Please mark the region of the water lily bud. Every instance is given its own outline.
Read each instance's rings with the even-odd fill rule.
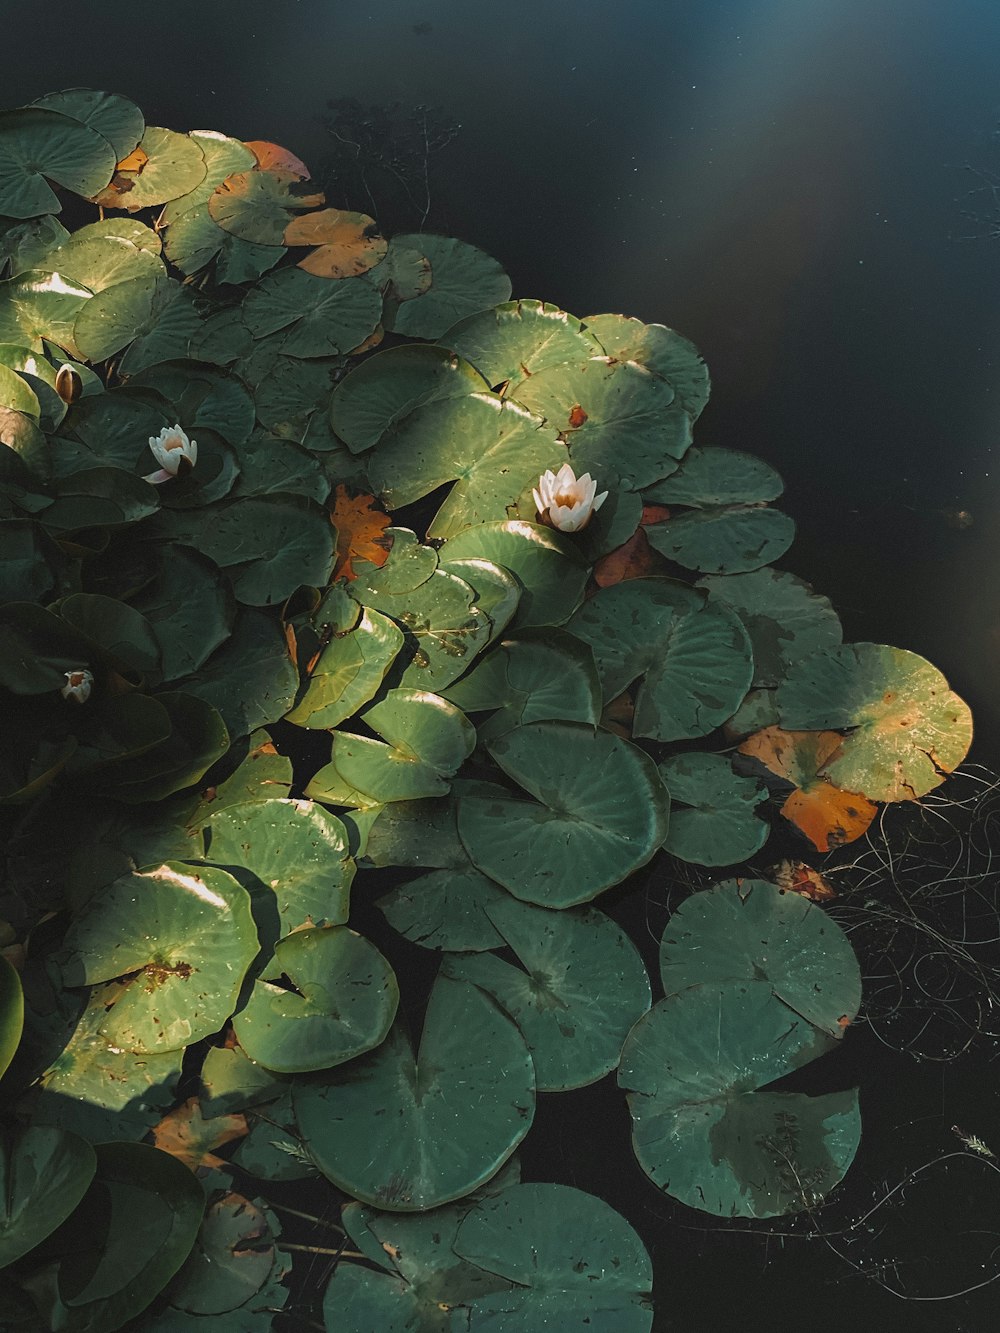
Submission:
[[[549,470],[541,475],[537,488],[532,490],[539,517],[561,531],[575,532],[583,529],[606,499],[608,491],[596,495],[596,483],[587,472],[578,479],[569,463],[565,463],[556,474]]]
[[[164,427],[156,437],[149,437],[149,446],[155,458],[161,465],[159,470],[144,477],[150,483],[159,484],[193,467],[197,460],[197,441],[189,438],[178,423],[172,427]]]
[[[83,381],[78,371],[66,362],[59,369],[55,378],[55,389],[60,398],[68,405],[73,405],[79,400],[83,392]]]
[[[64,699],[71,699],[77,703],[82,704],[86,702],[90,695],[94,679],[93,675],[86,667],[65,672],[66,684],[59,690]]]

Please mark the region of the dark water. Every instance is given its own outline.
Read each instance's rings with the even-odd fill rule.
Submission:
[[[16,5],[3,4],[4,101],[11,106],[66,85],[103,87],[133,96],[152,123],[278,140],[317,165],[331,144],[319,119],[329,98],[437,109],[462,128],[430,161],[430,226],[477,243],[505,262],[517,296],[545,298],[581,316],[610,309],[675,326],[698,344],[713,372],[714,396],[698,427],[698,441],[758,452],[782,471],[799,538],[783,564],[833,598],[849,639],[892,643],[930,657],[974,708],[977,760],[1000,767],[1000,241],[988,239],[990,203],[969,168],[1000,171],[999,7],[987,0],[665,0],[609,4],[429,0],[343,4],[328,0],[177,3],[157,8],[120,3]],[[747,1328],[978,1330],[996,1327],[1000,1285],[940,1300],[1000,1273],[1000,1177],[985,1160],[955,1155],[954,1123],[1000,1147],[996,1044],[983,1037],[958,1061],[938,1063],[892,1052],[871,1030],[849,1034],[841,1059],[815,1076],[828,1088],[860,1083],[866,1129],[862,1152],[841,1197],[826,1210],[767,1239],[740,1234],[663,1200],[630,1161],[626,1106],[612,1084],[542,1101],[524,1160],[529,1177],[567,1181],[605,1196],[639,1228],[657,1263],[658,1328],[712,1332],[734,1321]],[[652,881],[620,909],[631,927],[661,929],[670,886]]]

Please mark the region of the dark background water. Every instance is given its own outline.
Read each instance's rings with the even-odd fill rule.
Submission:
[[[512,276],[515,296],[544,298],[580,315],[612,310],[672,325],[697,342],[713,373],[713,398],[697,428],[697,441],[758,452],[782,471],[799,538],[783,564],[833,598],[849,639],[887,642],[928,656],[974,708],[979,762],[1000,766],[1000,244],[962,213],[991,211],[968,167],[1000,170],[1000,9],[993,0],[620,0],[620,4],[422,0],[347,4],[332,0],[208,0],[151,8],[122,3],[1,5],[6,105],[76,84],[124,92],[141,104],[149,123],[282,141],[319,169],[331,142],[320,120],[328,99],[351,97],[366,105],[434,106],[462,128],[430,161],[431,229],[454,233],[496,254]],[[605,1196],[639,1228],[657,1263],[658,1329],[716,1330],[734,1319],[747,1328],[994,1328],[995,1286],[952,1300],[903,1301],[851,1267],[852,1261],[909,1295],[940,1296],[988,1280],[996,1268],[1000,1179],[988,1162],[953,1156],[912,1181],[859,1228],[856,1220],[910,1172],[957,1148],[953,1122],[990,1140],[998,1119],[995,1043],[982,1039],[957,1063],[917,1062],[858,1030],[819,1086],[861,1085],[866,1130],[862,1152],[839,1202],[780,1237],[733,1235],[661,1198],[630,1160],[626,1107],[610,1080],[582,1093],[543,1098],[525,1156],[527,1175],[577,1184]],[[622,913],[662,927],[667,887],[651,881]]]

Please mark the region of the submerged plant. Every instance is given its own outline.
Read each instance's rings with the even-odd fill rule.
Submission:
[[[837,1048],[861,1005],[859,967],[845,935],[815,901],[736,869],[766,844],[776,808],[821,852],[863,835],[881,803],[921,798],[963,759],[972,734],[968,710],[935,668],[914,654],[877,644],[844,645],[833,607],[791,574],[771,568],[793,540],[776,473],[745,453],[691,443],[710,385],[698,352],[672,329],[610,314],[580,319],[536,300],[515,300],[500,265],[468,243],[419,233],[383,238],[369,216],[327,206],[298,157],[274,143],[149,127],[128,99],[76,88],[0,116],[0,704],[8,719],[0,774],[9,834],[0,909],[0,1064],[6,1128],[0,1151],[0,1288],[21,1329],[168,1331],[207,1314],[240,1331],[269,1329],[298,1273],[266,1197],[270,1182],[323,1174],[342,1209],[343,1238],[321,1307],[330,1330],[540,1328],[570,1317],[628,1333],[651,1328],[650,1260],[631,1227],[600,1200],[549,1182],[518,1183],[515,1151],[531,1129],[537,1095],[585,1086],[615,1071],[631,1110],[635,1156],[655,1187],[702,1211],[757,1218],[815,1207],[848,1171],[861,1134],[856,1089],[810,1096],[773,1089],[773,1081]],[[660,944],[658,1000],[636,944],[593,900],[667,858],[729,872],[675,911]],[[419,1033],[388,956],[397,933],[441,959]],[[377,943],[356,932],[355,877],[397,866]],[[95,203],[95,219],[67,232],[54,185]]]

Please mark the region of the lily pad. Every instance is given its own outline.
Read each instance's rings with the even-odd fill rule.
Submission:
[[[518,968],[491,953],[445,960],[444,974],[475,983],[494,997],[520,1028],[534,1061],[537,1091],[564,1091],[594,1083],[617,1066],[623,1043],[635,1021],[651,1007],[650,983],[641,958],[626,934],[611,919],[596,910],[555,912],[500,896],[486,902],[485,913],[521,961]]]
[[[500,710],[478,728],[481,743],[521,723],[545,720],[583,721],[597,727],[602,709],[600,684],[590,647],[566,632],[554,629],[547,631],[523,631],[516,637],[506,638],[476,664],[471,671],[448,688],[444,695],[466,711]]]
[[[216,649],[226,642],[235,616],[235,604],[229,585],[213,561],[189,548],[176,544],[167,552],[158,552],[154,574],[131,603],[151,627],[159,646],[163,681],[176,680],[201,667]]]
[[[376,611],[361,609],[345,595],[344,600],[349,609],[331,625],[331,635],[311,671],[306,692],[288,715],[289,721],[308,728],[333,728],[344,722],[375,696],[404,642],[404,634],[392,620]]]
[[[7,959],[0,954],[0,1076],[6,1070],[14,1056],[22,1035],[24,1012],[23,992],[17,972]]]
[[[511,630],[564,624],[581,603],[590,568],[569,539],[539,524],[516,521],[487,523],[466,529],[450,539],[441,549],[442,564],[469,559],[486,559],[508,570],[517,580],[521,590],[517,611],[510,622]]]
[[[104,289],[81,309],[74,325],[74,336],[81,355],[94,362],[104,361],[124,348],[128,349],[122,361],[127,378],[158,362],[185,355],[192,335],[200,328],[201,321],[191,291],[155,271]]]
[[[230,1191],[212,1199],[206,1211],[193,1249],[165,1293],[172,1307],[193,1315],[220,1315],[246,1304],[264,1287],[276,1265],[284,1262],[275,1247],[279,1227],[269,1211],[236,1192]]]
[[[72,923],[66,935],[66,979],[69,985],[90,984],[129,974],[127,989],[101,1028],[108,1040],[129,1050],[156,1053],[179,1049],[216,1031],[234,1010],[242,980],[259,947],[247,893],[230,875],[214,867],[195,868],[179,862],[167,862],[160,866],[123,876],[91,898]]]
[[[718,988],[735,981],[767,982],[773,993],[789,1010],[837,1040],[857,1015],[861,1001],[861,978],[858,962],[845,933],[822,909],[800,894],[783,891],[765,880],[742,879],[723,882],[710,890],[693,893],[672,915],[660,945],[660,973],[668,997],[693,986]]]
[[[696,586],[707,589],[713,597],[726,603],[737,613],[747,630],[753,650],[755,687],[773,687],[783,680],[790,665],[799,658],[822,649],[839,647],[842,639],[842,628],[838,617],[827,597],[815,594],[808,583],[787,572],[765,568],[756,571],[726,576],[711,576],[700,580]]]
[[[206,830],[205,859],[219,865],[247,869],[274,894],[279,924],[277,938],[307,925],[343,925],[348,919],[351,883],[356,869],[348,853],[347,833],[342,823],[320,807],[303,800],[266,799],[231,805],[211,815]]]
[[[600,1333],[649,1333],[654,1319],[651,1301],[652,1266],[648,1253],[632,1227],[604,1201],[569,1186],[534,1182],[517,1185],[481,1202],[466,1214],[452,1247],[460,1257],[515,1284],[511,1289],[466,1300],[469,1329],[516,1327],[519,1333],[546,1333],[555,1329],[585,1329]]]
[[[441,347],[417,344],[390,348],[364,360],[346,376],[334,393],[330,406],[331,425],[338,436],[355,453],[375,445],[388,429],[422,406],[487,391],[490,385],[464,360]]]
[[[446,539],[467,527],[509,518],[546,470],[558,470],[567,454],[554,432],[518,405],[486,392],[429,403],[413,410],[382,435],[367,461],[370,482],[390,510],[415,502],[447,482],[456,482],[427,528],[429,538]],[[526,506],[534,517],[534,502],[529,497]]]
[[[197,141],[190,136],[159,127],[147,126],[136,151],[120,164],[108,189],[93,192],[95,202],[104,207],[121,208],[133,213],[146,208],[163,204],[187,194],[205,178],[206,170],[205,158]]]
[[[613,314],[587,316],[584,322],[585,331],[600,342],[604,352],[615,359],[633,361],[669,383],[675,392],[677,399],[694,420],[698,418],[708,399],[710,390],[708,369],[694,345],[680,334],[661,324],[644,324],[640,320]]]
[[[711,574],[735,574],[758,569],[781,557],[791,546],[796,531],[793,520],[780,511],[764,506],[725,506],[697,509],[682,513],[666,521],[649,525],[644,528],[649,544],[663,555],[685,568]]]
[[[190,1252],[202,1220],[205,1198],[200,1184],[187,1168],[167,1154],[143,1144],[113,1143],[96,1145],[97,1172],[84,1199],[66,1223],[63,1235],[65,1247],[56,1263],[44,1267],[24,1281],[50,1326],[63,1328],[69,1333],[103,1333],[120,1327],[144,1310],[178,1270]],[[94,1215],[107,1217],[105,1226],[94,1226]]]
[[[267,170],[252,169],[233,173],[219,184],[207,200],[209,214],[219,228],[241,239],[257,244],[283,246],[285,229],[295,214],[323,203],[323,195],[311,190],[296,173],[279,169]]]
[[[521,383],[514,392],[517,400],[564,439],[569,449],[569,459],[577,475],[587,472],[597,480],[601,488],[616,484],[638,489],[647,486],[674,471],[691,442],[691,418],[676,401],[672,386],[633,362],[617,362],[603,357],[592,357],[582,362],[548,367]]]
[[[109,142],[119,160],[131,153],[142,137],[144,129],[144,118],[139,108],[127,98],[120,95],[84,88],[71,88],[36,99],[31,105],[60,113],[86,124]]]
[[[511,292],[510,280],[498,262],[477,247],[450,237],[420,233],[395,236],[393,241],[399,248],[415,250],[429,259],[431,266],[431,285],[425,293],[401,304],[386,326],[396,333],[419,338],[436,339],[465,317],[509,300]]]
[[[187,276],[198,273],[214,260],[216,281],[235,285],[254,281],[278,263],[285,253],[283,246],[256,244],[222,230],[212,219],[205,204],[192,208],[176,217],[167,229],[165,247],[166,257]],[[183,204],[189,196],[185,196],[176,203]]]
[[[395,1017],[399,995],[395,974],[381,953],[362,936],[342,925],[297,930],[276,944],[273,959],[264,969],[245,1005],[232,1022],[237,1037],[248,1057],[279,1073],[297,1073],[332,1068],[372,1050],[384,1040]]]
[[[530,1128],[534,1110],[534,1080],[531,1058],[516,1026],[474,986],[439,978],[432,989],[417,1055],[397,1023],[381,1047],[318,1080],[296,1082],[293,1093],[297,1121],[318,1166],[335,1185],[364,1202],[393,1211],[423,1211],[462,1197],[490,1179],[515,1150]]]
[[[233,741],[281,718],[292,705],[298,686],[298,674],[288,655],[286,642],[280,631],[269,618],[258,612],[244,610],[238,614],[229,638],[199,670],[197,676],[183,681],[184,692],[206,699],[221,713]]]
[[[187,193],[172,200],[165,205],[158,221],[161,228],[169,228],[180,218],[199,208],[208,217],[207,203],[212,193],[233,173],[252,169],[257,162],[253,152],[242,142],[215,131],[192,131],[188,136],[201,150],[205,165],[205,175]],[[217,232],[223,230],[212,220],[212,225]]]
[[[855,1155],[861,1131],[856,1089],[813,1097],[798,1093],[759,1091],[824,1053],[835,1041],[792,1013],[775,995],[768,980],[692,986],[661,1001],[636,1024],[625,1043],[617,1079],[628,1094],[633,1146],[640,1165],[657,1186],[685,1205],[720,1216],[766,1218],[813,1207],[841,1181]]]
[[[728,866],[746,860],[762,847],[769,834],[769,825],[753,812],[767,797],[767,788],[754,779],[735,774],[727,757],[721,755],[693,752],[673,756],[659,764],[660,775],[671,797],[672,813],[665,849],[680,859],[691,863],[710,866]]]
[[[535,722],[509,731],[492,742],[488,751],[506,774],[535,798],[469,794],[460,798],[458,820],[459,834],[475,866],[519,898],[545,906],[563,908],[583,903],[621,881],[651,858],[667,834],[668,800],[653,763],[642,751],[618,737],[576,722]]]
[[[578,319],[555,306],[536,300],[519,300],[505,303],[467,318],[446,332],[441,341],[475,367],[492,388],[513,394],[517,385],[528,376],[553,366],[576,363],[601,354],[605,349],[584,329]]]
[[[76,1135],[55,1127],[29,1124],[10,1134],[0,1151],[0,1266],[5,1267],[25,1255],[63,1223],[74,1210],[88,1189],[96,1169],[96,1159],[91,1145]]]
[[[286,224],[283,240],[287,246],[309,245],[317,247],[297,264],[304,271],[329,279],[341,279],[362,274],[377,266],[387,253],[388,242],[378,234],[377,224],[368,215],[332,208],[328,208],[293,218]]]
[[[243,305],[243,321],[257,339],[284,330],[280,351],[287,356],[306,358],[331,356],[350,352],[367,338],[378,324],[381,313],[381,298],[377,288],[363,276],[332,282],[294,267],[281,269],[265,277],[248,294]]]
[[[793,664],[778,692],[778,709],[782,726],[794,730],[851,729],[839,749],[824,763],[823,772],[835,785],[879,801],[914,800],[936,787],[964,760],[973,737],[970,708],[950,689],[942,673],[917,654],[884,645],[861,643],[823,650]]]
[[[80,356],[74,334],[76,319],[86,301],[92,297],[90,290],[56,273],[39,270],[25,270],[15,277],[0,282],[0,341],[18,344],[42,353],[45,340],[51,341],[75,356]]]
[[[338,791],[357,790],[372,804],[440,795],[448,791],[448,780],[475,747],[475,731],[460,709],[437,695],[406,688],[390,690],[383,699],[361,714],[366,724],[384,738],[384,742],[347,732],[334,732],[331,763],[318,771],[307,788],[308,795],[335,803]]]
[[[645,674],[636,699],[633,734],[663,740],[691,739],[708,734],[734,714],[749,688],[753,673],[752,650],[742,623],[730,608],[679,582],[661,577],[637,578],[600,589],[569,622],[569,631],[592,647],[607,703],[618,696],[639,676]]]
[[[35,106],[0,112],[0,214],[16,218],[31,218],[40,214],[60,212],[59,199],[47,182],[51,181],[87,198],[101,190],[111,178],[116,166],[115,151],[104,135],[70,115]]]
[[[706,508],[745,504],[762,504],[778,498],[784,490],[780,475],[764,461],[750,454],[718,447],[689,449],[676,472],[644,491],[644,500],[648,503]]]
[[[506,891],[469,864],[466,857],[466,864],[457,868],[433,871],[385,894],[377,904],[392,927],[412,942],[425,948],[457,952],[477,952],[503,947],[505,941],[490,919],[488,908],[507,899]]]

